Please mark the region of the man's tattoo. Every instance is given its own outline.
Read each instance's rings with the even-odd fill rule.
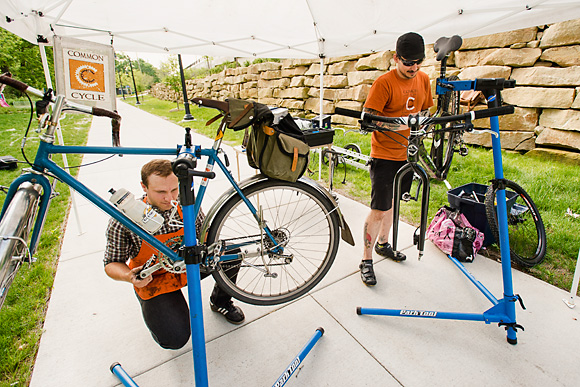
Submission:
[[[367,230],[368,228],[368,224],[365,223],[364,228],[364,238],[365,248],[370,248],[372,242],[371,237]]]

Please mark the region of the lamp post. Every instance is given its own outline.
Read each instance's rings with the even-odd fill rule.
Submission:
[[[132,62],[130,58],[129,57],[129,61],[132,78],[135,90],[136,101],[136,105],[140,105],[140,102],[138,97],[138,93],[135,80],[133,71]]]
[[[119,74],[119,80],[120,88],[123,100],[125,100],[125,91],[124,87],[122,83],[121,75],[119,72],[118,76]]]
[[[188,121],[195,120],[195,118],[191,115],[187,93],[183,67],[182,63],[181,54],[178,54],[178,58],[180,73],[182,88],[184,104],[185,114],[183,120],[184,121]]]

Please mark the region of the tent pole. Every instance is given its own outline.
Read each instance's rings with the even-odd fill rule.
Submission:
[[[323,105],[324,83],[324,58],[322,55],[320,58],[320,86],[319,107],[319,128],[322,129],[323,127]]]
[[[320,55],[320,82],[319,89],[320,87],[319,104],[319,128],[322,129],[323,127],[323,121],[322,117],[323,113],[323,104],[324,82],[324,56]],[[319,154],[319,180],[323,179],[322,178],[321,174],[322,166],[322,151],[318,148]],[[329,162],[332,162],[332,158],[329,156]]]
[[[46,84],[48,89],[53,89],[50,71],[48,64],[45,48],[43,44],[39,42],[38,44],[40,52],[43,68],[45,75]],[[83,234],[82,227],[76,203],[75,196],[75,191],[69,187],[73,211],[77,225],[78,229],[78,234],[81,235]],[[60,128],[60,121],[57,125],[56,132],[59,143],[64,146],[65,144],[63,139],[61,127]],[[62,155],[64,168],[68,170],[69,167],[68,162],[67,155],[63,153]]]

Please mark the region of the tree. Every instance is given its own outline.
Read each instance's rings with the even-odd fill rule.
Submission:
[[[0,71],[3,73],[9,71],[13,77],[29,85],[38,89],[42,89],[46,87],[44,71],[40,54],[39,47],[3,29],[0,29],[0,46],[2,49],[0,52]],[[47,59],[51,75],[54,74],[53,52],[51,47],[46,47]],[[10,88],[4,90],[9,93]]]
[[[150,84],[157,83],[161,80],[160,79],[158,73],[158,69],[156,69],[153,65],[146,61],[140,58],[136,61],[137,65],[136,66],[142,74],[151,77],[152,81],[152,83]]]
[[[129,56],[123,53],[116,53],[115,61],[116,81],[117,87],[126,86],[128,85],[133,86],[133,80],[131,76],[131,64],[133,68],[133,73],[138,90],[147,90],[155,83],[159,81],[158,70],[151,64],[141,59],[137,61],[132,60]]]
[[[171,90],[175,92],[175,96],[173,101],[177,103],[177,107],[179,108],[179,101],[181,97],[182,93],[181,76],[180,76],[178,56],[174,55],[170,55],[167,61],[161,63],[160,73],[162,78],[162,82],[168,85]],[[184,75],[185,79],[191,78],[193,71],[190,69],[184,69]]]

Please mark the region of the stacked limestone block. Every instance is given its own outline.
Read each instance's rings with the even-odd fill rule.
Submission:
[[[497,77],[516,80],[517,88],[504,90],[502,94],[505,102],[516,106],[515,114],[500,117],[502,148],[526,152],[537,147],[580,151],[580,19],[560,23],[474,38],[465,39],[462,48],[448,60],[447,75],[456,75],[461,79],[488,78]],[[320,62],[311,60],[288,60],[255,64],[245,67],[231,68],[205,78],[187,81],[188,95],[219,99],[231,97],[249,99],[272,106],[287,107],[295,116],[310,117],[320,113]],[[373,54],[324,59],[324,89],[322,109],[324,114],[332,114],[336,107],[361,110],[373,82],[378,77],[394,67],[393,53],[388,51]],[[434,97],[435,81],[439,74],[440,68],[431,46],[426,46],[427,56],[422,68],[431,78]],[[491,142],[490,134],[466,134],[465,142],[490,147]],[[159,98],[172,100],[177,96],[162,85],[156,85],[151,93]],[[356,119],[335,115],[332,122],[343,125],[357,125]],[[477,127],[489,127],[489,120],[479,120]]]

